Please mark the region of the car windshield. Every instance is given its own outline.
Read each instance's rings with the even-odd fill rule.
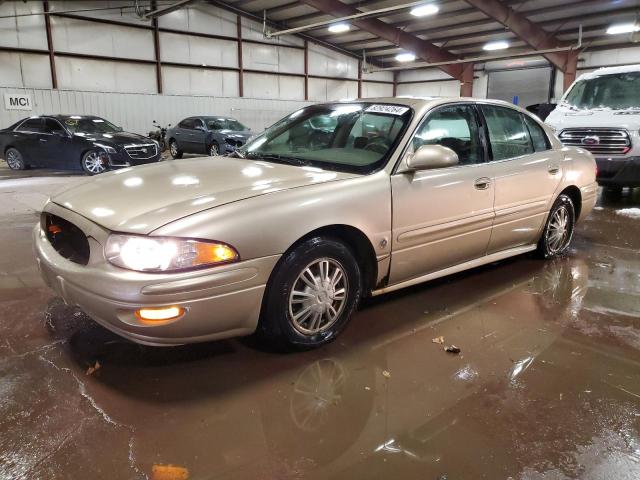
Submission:
[[[566,104],[579,109],[586,109],[607,108],[616,110],[633,108],[640,109],[640,72],[629,72],[625,73],[604,75],[589,79],[578,81],[569,92],[564,101]]]
[[[341,103],[312,106],[299,110],[279,121],[239,150],[239,154],[251,158],[315,166],[323,168],[362,173],[369,173],[385,164],[406,126],[412,114],[412,110],[408,107],[399,105],[363,103]]]
[[[245,131],[249,129],[246,126],[234,119],[215,118],[217,119],[207,119],[207,126],[209,130],[222,130]]]
[[[78,134],[108,134],[120,132],[120,129],[111,123],[101,118],[95,117],[82,117],[73,116],[69,117],[62,119],[66,127],[71,133]]]

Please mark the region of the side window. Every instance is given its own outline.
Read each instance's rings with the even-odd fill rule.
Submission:
[[[180,128],[189,129],[194,129],[194,120],[190,118],[186,119],[184,119],[179,125]]]
[[[494,161],[508,159],[532,153],[534,151],[529,132],[525,124],[523,115],[516,111],[509,108],[487,105],[482,105],[482,110],[484,114],[489,132],[489,138]]]
[[[19,131],[28,132],[39,133],[43,133],[44,131],[41,118],[31,118],[22,123],[18,129]]]
[[[66,134],[66,132],[58,121],[55,120],[50,118],[46,118],[45,121],[45,130],[48,132],[62,133]]]
[[[420,126],[413,139],[413,145],[414,151],[423,145],[434,144],[445,146],[453,150],[458,156],[460,165],[474,164],[483,162],[483,149],[479,137],[479,129],[474,109],[467,105],[453,105],[440,108],[429,115],[425,123]]]
[[[224,129],[223,123],[217,120],[211,120],[209,121],[208,122],[208,126],[209,130],[220,130]]]
[[[193,128],[196,129],[200,128],[204,128],[204,124],[202,120],[200,119],[194,119],[193,121],[194,123]]]
[[[540,125],[528,116],[524,115],[525,122],[528,128],[532,141],[534,149],[536,152],[548,150],[550,149],[550,145],[546,134]]]

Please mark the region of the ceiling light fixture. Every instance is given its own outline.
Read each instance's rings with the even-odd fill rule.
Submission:
[[[416,56],[412,53],[401,53],[397,55],[396,54],[395,59],[400,62],[410,62],[415,60]]]
[[[487,51],[501,50],[509,48],[509,43],[506,41],[493,41],[495,42],[490,42],[484,45],[483,48],[486,52]]]
[[[350,25],[347,23],[336,23],[338,24],[333,24],[328,27],[328,31],[332,33],[342,33],[350,30]]]
[[[422,17],[435,14],[439,11],[439,7],[435,5],[431,4],[427,4],[425,5],[417,6],[410,11],[411,15],[418,17]]]
[[[640,31],[640,26],[634,23],[629,23],[623,24],[612,25],[607,28],[606,33],[612,35],[629,33],[633,33],[639,31]]]

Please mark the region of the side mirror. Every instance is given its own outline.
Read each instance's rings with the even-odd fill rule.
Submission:
[[[201,126],[196,126],[195,129],[198,130],[206,132],[208,130],[205,127],[200,125]]]
[[[409,157],[406,163],[409,171],[416,171],[450,167],[458,164],[459,160],[458,155],[450,148],[439,145],[423,145]]]
[[[123,129],[123,127],[119,126],[118,126],[116,127],[116,131],[121,132],[125,131]]]

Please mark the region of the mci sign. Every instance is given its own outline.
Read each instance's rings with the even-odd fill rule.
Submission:
[[[9,94],[5,93],[4,98],[5,110],[32,110],[32,101],[30,95],[20,94]]]

